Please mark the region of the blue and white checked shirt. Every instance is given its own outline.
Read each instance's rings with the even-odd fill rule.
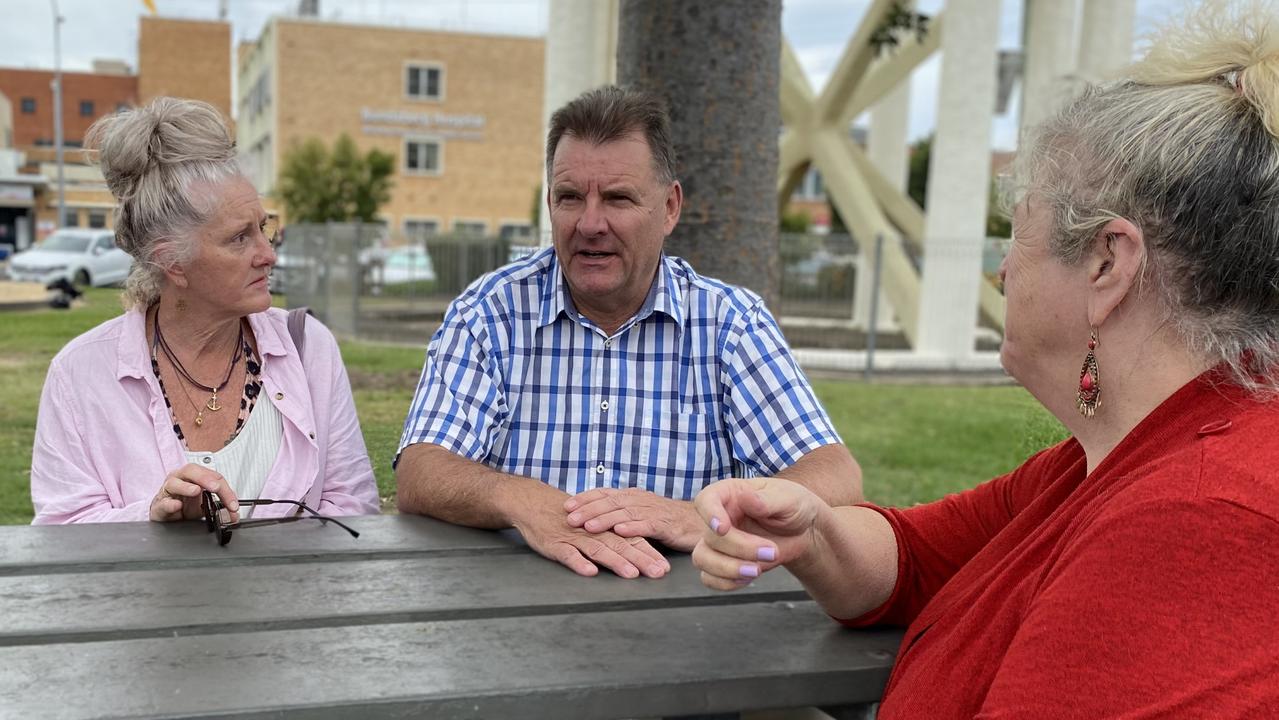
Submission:
[[[705,485],[728,476],[773,475],[817,447],[841,441],[791,354],[773,317],[756,294],[697,275],[684,260],[663,256],[658,275],[641,310],[610,337],[574,308],[553,250],[549,248],[480,278],[452,303],[429,346],[423,372],[406,420],[399,451],[414,443],[433,443],[504,472],[535,478],[572,494],[600,487],[637,488],[688,501]]]

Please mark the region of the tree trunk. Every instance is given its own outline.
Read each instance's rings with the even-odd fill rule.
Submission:
[[[776,185],[780,126],[779,69],[781,47],[780,0],[719,0],[712,2],[669,0],[622,0],[619,13],[618,83],[655,91],[669,102],[678,161],[677,174],[684,190],[683,215],[666,245],[667,254],[684,257],[701,274],[755,290],[776,313],[779,279]]]

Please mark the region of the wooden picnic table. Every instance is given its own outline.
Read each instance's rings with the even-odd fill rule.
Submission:
[[[457,527],[420,517],[388,515],[350,519],[360,538],[311,521],[238,530],[229,545],[220,548],[201,522],[0,527],[0,717],[16,717],[561,718],[657,717],[805,706],[838,707],[841,715],[880,698],[901,634],[892,630],[850,631],[829,620],[785,571],[770,572],[742,591],[718,594],[703,587],[687,555],[671,555],[672,572],[661,580],[624,580],[607,573],[584,579],[530,551],[515,534]]]

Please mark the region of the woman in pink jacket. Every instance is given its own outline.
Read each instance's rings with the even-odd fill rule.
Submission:
[[[305,320],[300,353],[288,329],[286,312],[272,308],[267,278],[276,261],[274,239],[256,190],[240,171],[230,135],[217,110],[204,103],[160,97],[147,106],[102,118],[89,133],[107,183],[119,203],[116,215],[116,243],[135,258],[124,295],[127,312],[71,341],[52,361],[42,394],[33,453],[31,484],[36,523],[198,520],[204,490],[216,494],[235,521],[242,497],[302,501],[322,514],[346,515],[378,512],[378,497],[346,373],[333,335],[315,319]],[[295,504],[245,506],[257,518],[297,512]]]

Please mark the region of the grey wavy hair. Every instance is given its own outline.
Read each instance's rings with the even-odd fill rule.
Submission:
[[[1279,390],[1279,33],[1276,2],[1231,3],[1226,0],[1209,0],[1178,26],[1161,29],[1144,59],[1133,66],[1123,80],[1087,90],[1031,135],[1031,147],[1018,158],[1017,186],[1051,209],[1052,227],[1049,241],[1056,256],[1066,263],[1079,263],[1103,225],[1122,216],[1141,228],[1148,249],[1138,291],[1153,289],[1166,311],[1168,324],[1195,354],[1230,368],[1230,380],[1256,393],[1272,395]]]
[[[228,128],[219,112],[208,103],[160,96],[142,108],[126,110],[98,119],[88,131],[86,148],[97,151],[96,157],[109,189],[118,202],[115,215],[116,244],[136,259],[125,285],[124,300],[125,307],[146,307],[158,299],[164,284],[165,270],[194,258],[197,250],[195,229],[207,221],[213,208],[198,191],[200,185],[213,185],[242,174]]]

